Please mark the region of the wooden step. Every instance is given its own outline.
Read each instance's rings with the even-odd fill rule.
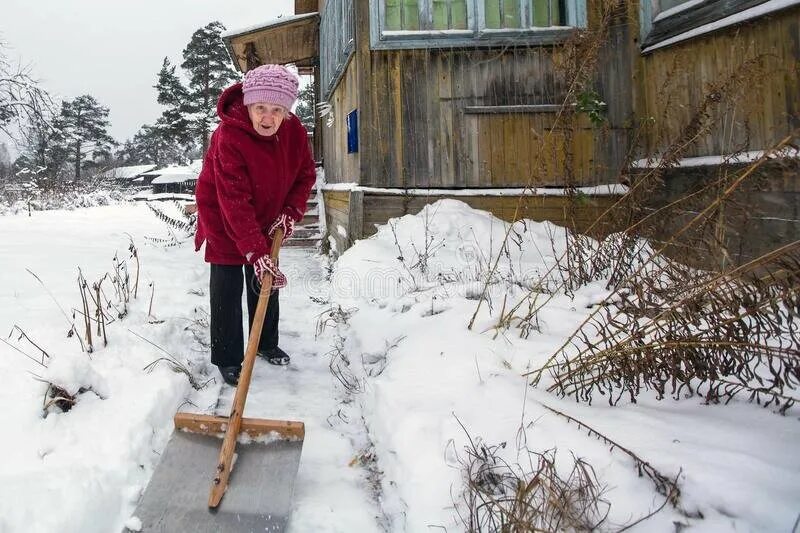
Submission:
[[[315,236],[306,238],[296,238],[294,235],[288,240],[283,243],[283,247],[298,247],[315,248],[321,242],[321,236],[318,232]]]
[[[320,235],[319,229],[316,225],[315,227],[296,227],[293,234],[291,239],[299,238],[297,239],[310,238]]]

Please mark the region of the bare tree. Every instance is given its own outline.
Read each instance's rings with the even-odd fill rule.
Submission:
[[[21,127],[48,115],[52,102],[46,91],[40,87],[36,80],[31,77],[30,67],[13,62],[6,55],[7,48],[4,42],[0,41],[0,131],[13,139],[17,138]]]

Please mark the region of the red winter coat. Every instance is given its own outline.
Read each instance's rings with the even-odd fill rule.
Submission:
[[[224,91],[218,101],[217,110],[221,123],[212,135],[196,188],[196,195],[198,218],[195,245],[197,251],[206,241],[205,260],[211,263],[229,265],[247,264],[246,253],[253,252],[252,260],[269,253],[272,241],[265,235],[272,222],[283,212],[298,221],[303,217],[310,191],[315,181],[315,165],[309,149],[306,130],[296,116],[288,114],[274,135],[267,137],[259,135],[252,126],[246,107],[243,103],[241,84],[237,83]]]

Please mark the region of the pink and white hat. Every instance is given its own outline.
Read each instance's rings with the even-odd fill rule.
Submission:
[[[283,65],[270,64],[260,66],[247,72],[242,85],[243,95],[243,101],[245,105],[260,103],[280,105],[290,111],[297,99],[299,82],[298,77]]]

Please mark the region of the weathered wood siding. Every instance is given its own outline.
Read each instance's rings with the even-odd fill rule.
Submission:
[[[538,221],[548,220],[560,225],[584,231],[592,225],[597,218],[601,214],[617,200],[617,196],[588,196],[581,199],[579,209],[570,209],[568,198],[561,196],[524,196],[520,202],[519,196],[454,196],[444,195],[426,196],[394,195],[365,192],[363,202],[363,221],[362,236],[366,237],[376,233],[376,225],[385,224],[388,219],[409,214],[416,214],[426,205],[444,198],[449,198],[462,201],[474,208],[489,211],[497,217],[510,222],[514,220],[514,215],[519,203],[520,208],[517,219],[523,218]],[[595,233],[605,233],[609,229],[597,227]]]
[[[318,0],[295,0],[294,5],[294,14],[301,14],[313,12],[317,11],[318,7]]]
[[[323,191],[323,199],[325,207],[325,216],[328,235],[334,238],[337,244],[337,249],[339,254],[351,245],[347,236],[349,233],[348,221],[349,221],[349,191]]]
[[[641,59],[641,92],[639,106],[642,110],[641,118],[652,120],[652,125],[646,137],[648,153],[662,152],[680,137],[706,95],[728,83],[738,82],[742,89],[732,100],[727,97],[711,106],[712,128],[689,147],[686,156],[729,154],[743,149],[752,150],[767,148],[800,126],[800,68],[800,8],[792,8],[759,18],[747,23],[656,50]]]
[[[323,149],[325,165],[326,179],[327,183],[357,183],[359,178],[361,160],[360,155],[363,151],[347,154],[347,127],[346,120],[347,114],[358,107],[357,80],[357,72],[351,60],[338,84],[330,97],[329,102],[332,106],[333,124],[329,128],[326,123],[327,117],[321,117],[321,127],[323,138]]]
[[[553,61],[559,47],[533,46],[497,48],[374,51],[369,49],[369,15],[367,2],[356,4],[357,51],[355,60],[359,73],[360,138],[362,158],[359,184],[382,187],[433,187],[564,186],[567,180],[567,157],[574,172],[571,182],[577,185],[591,185],[614,181],[627,147],[625,123],[631,116],[630,50],[632,45],[627,24],[616,25],[611,34],[616,50],[602,57],[596,87],[609,104],[609,129],[594,128],[586,121],[580,119],[568,141],[564,133],[567,124],[561,119],[550,136],[546,133],[554,124],[557,110],[567,91],[565,83],[558,75]],[[499,108],[496,106],[526,106],[551,105],[549,110]],[[483,107],[483,113],[471,112],[473,107]]]

